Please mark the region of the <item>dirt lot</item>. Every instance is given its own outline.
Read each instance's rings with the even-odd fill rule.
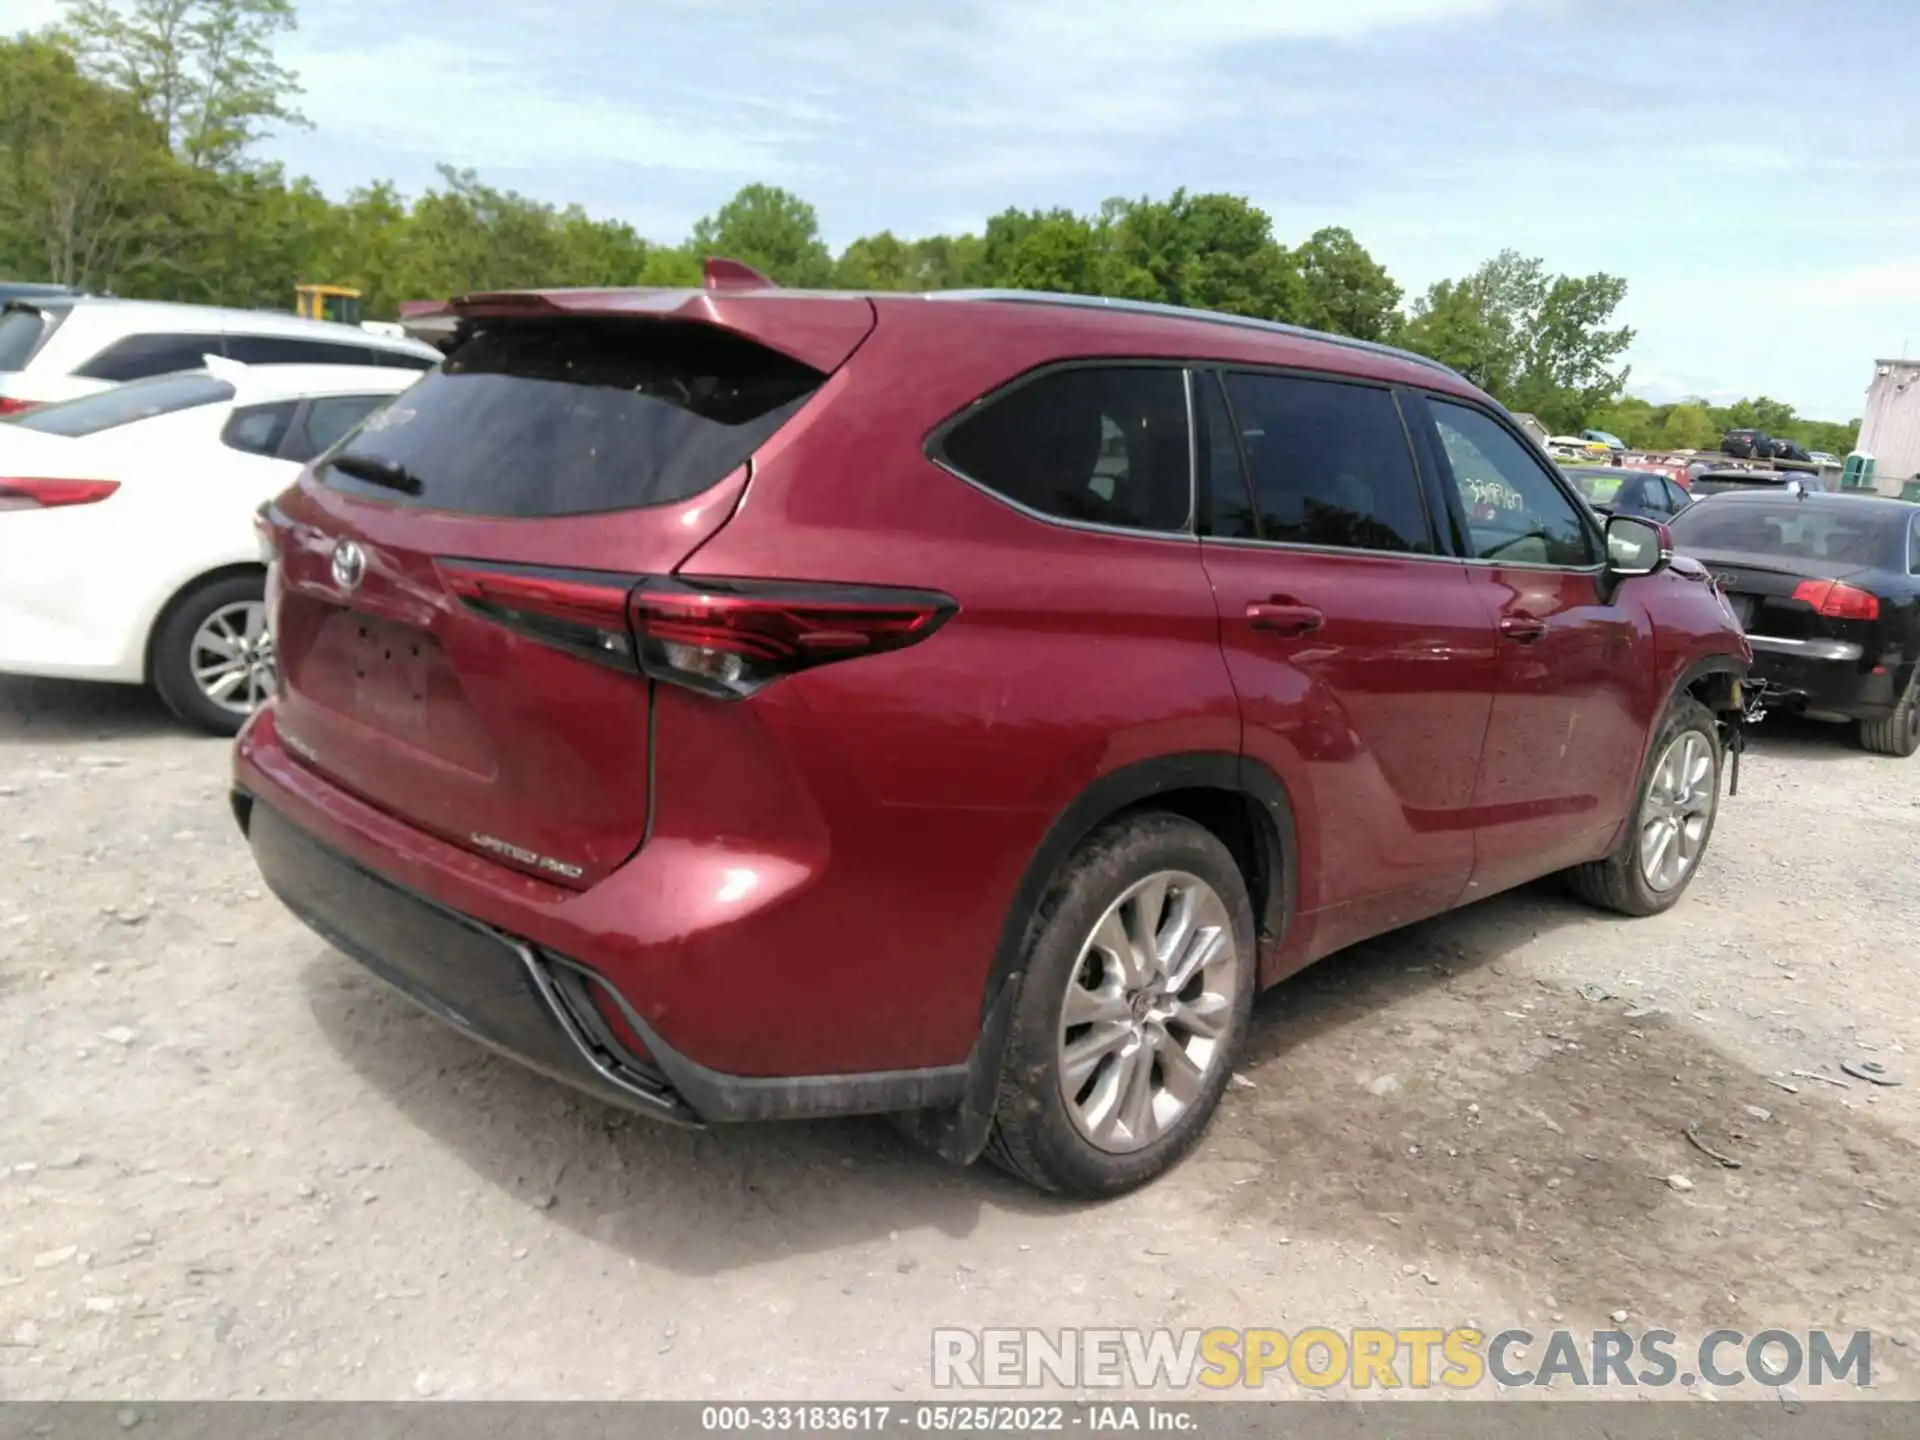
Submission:
[[[1626,1310],[1629,1329],[1871,1327],[1878,1392],[1920,1397],[1920,1189],[1920,1066],[1905,1045],[1920,1011],[1920,763],[1868,758],[1825,729],[1768,724],[1690,897],[1668,916],[1635,923],[1600,918],[1537,886],[1326,961],[1262,1001],[1245,1075],[1202,1151],[1164,1183],[1101,1208],[1045,1203],[989,1169],[949,1170],[872,1122],[679,1133],[628,1119],[483,1054],[366,979],[264,896],[225,807],[226,747],[184,734],[137,692],[0,680],[0,1395],[43,1397],[839,1397],[926,1393],[934,1325],[1364,1325],[1599,1326]],[[1874,1057],[1909,1082],[1897,1090],[1792,1077]],[[1724,1170],[1684,1137],[1691,1124],[1740,1165]]]

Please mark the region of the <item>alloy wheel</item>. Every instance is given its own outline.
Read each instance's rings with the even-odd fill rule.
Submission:
[[[1210,885],[1192,874],[1164,870],[1137,882],[1109,907],[1083,944],[1064,997],[1059,1030],[1058,1073],[1067,1111],[1080,1135],[1104,1152],[1123,1153],[1140,1149],[1166,1134],[1202,1097],[1216,1067],[1225,1062],[1225,1044],[1240,987],[1246,980],[1227,905]]]
[[[1662,893],[1674,889],[1687,878],[1703,850],[1717,796],[1717,780],[1712,749],[1707,738],[1693,729],[1673,739],[1658,761],[1640,813],[1640,860],[1642,875],[1651,890]]]
[[[195,684],[207,699],[225,711],[244,716],[250,714],[273,690],[275,681],[273,640],[267,626],[264,602],[255,600],[227,604],[211,612],[195,632],[189,648],[188,663]]]

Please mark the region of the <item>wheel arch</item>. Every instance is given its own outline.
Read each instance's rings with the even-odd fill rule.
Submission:
[[[154,678],[155,649],[160,635],[169,621],[194,594],[210,585],[233,578],[252,575],[265,579],[266,567],[257,561],[242,561],[219,566],[200,572],[177,586],[158,608],[148,621],[142,647],[142,674],[144,683],[151,684]]]
[[[1095,830],[1128,812],[1153,809],[1184,815],[1216,834],[1231,851],[1247,879],[1259,934],[1257,950],[1269,954],[1284,941],[1297,896],[1298,833],[1292,799],[1280,778],[1259,760],[1224,752],[1191,752],[1157,757],[1118,769],[1096,779],[1059,813],[1029,858],[1010,904],[981,997],[981,1030],[969,1060],[966,1097],[952,1111],[922,1112],[905,1122],[915,1136],[950,1160],[968,1164],[980,1154],[988,1138],[1011,1017],[1024,973],[1022,961],[1041,905],[1067,859]]]

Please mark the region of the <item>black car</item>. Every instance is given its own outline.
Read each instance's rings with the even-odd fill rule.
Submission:
[[[1773,459],[1805,463],[1811,463],[1811,457],[1808,451],[1797,443],[1790,440],[1774,437],[1771,442]]]
[[[1735,458],[1756,459],[1773,458],[1777,442],[1761,430],[1749,428],[1737,428],[1724,432],[1720,446],[1721,452]]]
[[[1920,749],[1920,504],[1878,496],[1838,494],[1803,487],[1725,492],[1695,504],[1671,523],[1675,547],[1710,569],[1746,632],[1755,656],[1749,679],[1768,708],[1798,711],[1816,719],[1856,723],[1862,746],[1883,755],[1910,756]]]
[[[1786,495],[1790,484],[1796,482],[1803,487],[1817,491],[1827,488],[1822,478],[1814,472],[1798,473],[1774,470],[1756,470],[1721,467],[1697,471],[1692,478],[1691,493],[1696,500],[1723,492],[1756,490]]]
[[[1603,515],[1617,514],[1636,515],[1664,522],[1689,506],[1693,501],[1688,492],[1663,474],[1620,467],[1582,467],[1562,466],[1561,470],[1593,509]]]

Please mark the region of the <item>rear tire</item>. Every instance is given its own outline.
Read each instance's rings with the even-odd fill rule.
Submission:
[[[1195,1145],[1219,1103],[1248,1028],[1257,979],[1256,934],[1246,882],[1226,845],[1199,824],[1165,812],[1147,812],[1119,819],[1082,843],[1054,882],[1029,932],[1025,971],[1010,1029],[987,1153],[998,1165],[1041,1189],[1092,1198],[1121,1194],[1165,1173]]]
[[[249,658],[258,648],[244,633],[256,620],[264,636],[264,578],[258,575],[238,574],[200,584],[172,603],[155,634],[151,654],[151,675],[154,688],[174,714],[191,725],[215,735],[235,735],[257,703],[271,693],[271,662],[263,675]],[[232,670],[225,674],[215,673],[224,660],[221,647],[229,647],[228,634],[233,634]],[[221,692],[222,683],[231,681],[231,688]],[[265,653],[271,657],[270,640]]]
[[[1877,720],[1859,722],[1859,742],[1863,748],[1873,753],[1899,758],[1911,757],[1920,750],[1920,665],[1916,665],[1901,700],[1890,715]]]
[[[1661,913],[1676,904],[1693,879],[1708,848],[1717,812],[1723,757],[1718,724],[1712,712],[1687,694],[1676,699],[1656,733],[1622,838],[1608,857],[1563,872],[1574,895],[1593,906],[1636,917]],[[1671,876],[1663,869],[1670,847],[1685,861]],[[1708,773],[1695,775],[1703,759]],[[1704,815],[1692,807],[1704,801]]]

